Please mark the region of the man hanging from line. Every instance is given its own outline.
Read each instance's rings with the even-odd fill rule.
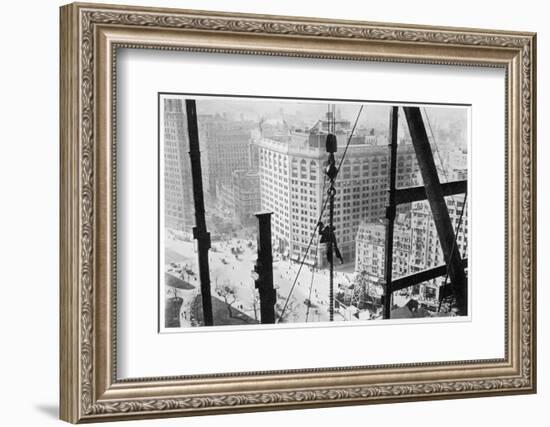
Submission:
[[[321,237],[319,242],[322,244],[324,243],[326,244],[330,242],[333,244],[331,245],[336,256],[340,261],[341,264],[343,264],[343,259],[337,245],[336,237],[334,231],[336,227],[328,225],[325,226],[320,220],[318,224],[319,234]],[[332,261],[332,251],[328,249],[328,244],[326,253],[328,262],[331,263]]]

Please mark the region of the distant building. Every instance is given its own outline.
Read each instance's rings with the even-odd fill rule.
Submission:
[[[164,213],[165,227],[181,231],[189,232],[194,224],[194,212],[189,152],[186,117],[181,99],[164,99],[164,144],[163,148],[164,154]]]
[[[384,220],[380,220],[372,223],[362,222],[359,227],[356,239],[356,250],[355,271],[358,273],[365,273],[383,280],[385,273],[385,240],[386,226]],[[392,272],[392,277],[396,278],[406,275],[410,272],[411,242],[410,216],[403,216],[394,224],[394,232]]]
[[[235,171],[232,176],[232,180],[234,192],[235,204],[235,214],[237,219],[241,224],[246,225],[256,221],[254,214],[259,212],[261,209],[260,177],[258,172],[246,171]]]
[[[393,255],[394,261],[393,278],[425,270],[446,264],[430,207],[428,201],[414,202],[410,212],[410,225],[408,229],[408,239],[409,243],[404,251],[400,244],[401,239],[396,231],[394,239],[394,250]],[[454,231],[459,230],[456,234],[456,245],[455,250],[460,254],[461,258],[467,258],[468,244],[468,228],[467,207],[465,207],[463,216],[459,228],[460,216],[462,211],[464,195],[458,195],[446,198],[450,218]],[[401,291],[418,298],[423,302],[432,301],[436,302],[439,296],[439,286],[445,282],[445,276],[440,276],[434,279],[427,281]]]
[[[369,275],[379,278],[384,278],[385,240],[386,227],[382,219],[376,222],[362,222],[358,229],[356,239],[356,247],[355,272],[360,273],[364,272]]]
[[[444,258],[431,210],[427,201],[413,203],[410,214],[405,220],[398,218],[395,223],[392,277],[397,278],[445,264]],[[385,273],[385,224],[383,220],[373,223],[362,223],[357,233],[356,246],[356,263],[355,272],[364,273],[383,282]],[[462,258],[467,258],[468,244],[468,226],[467,207],[465,207],[461,222],[459,227],[460,218],[463,207],[463,194],[446,198],[449,214],[454,230],[458,230],[456,238],[456,249]],[[444,281],[446,277],[442,276],[402,291],[417,296],[422,300],[437,300],[439,287]]]
[[[248,149],[248,159],[249,161],[248,166],[248,170],[251,171],[255,172],[259,172],[259,147],[254,142],[254,138],[253,136],[249,142]]]
[[[445,262],[431,210],[427,201],[423,201],[413,203],[411,211],[411,221],[413,252],[411,258],[411,271],[414,272],[424,270],[444,264]],[[462,216],[462,220],[459,227],[460,218],[464,203],[464,195],[460,194],[450,197],[446,197],[447,206],[452,225],[454,230],[459,230],[456,236],[456,249],[462,258],[466,258],[468,249],[468,219],[467,206],[464,207],[464,212]]]
[[[447,177],[449,181],[454,181],[467,180],[468,178],[468,172],[467,168],[455,168],[449,172]]]
[[[446,154],[448,165],[448,169],[463,169],[463,170],[467,169],[468,160],[467,151],[465,148],[454,148],[451,150],[447,151],[447,156]]]
[[[260,183],[260,178],[258,172],[238,170],[234,171],[229,181],[218,184],[217,194],[223,208],[228,209],[231,213],[233,220],[237,221],[243,225],[248,225],[254,222],[255,219],[254,214],[261,210]]]
[[[223,183],[229,181],[233,172],[237,170],[249,170],[251,163],[251,133],[257,124],[250,121],[228,121],[224,116],[210,116],[204,119],[200,122],[201,134],[201,144],[204,148],[208,173],[208,180],[205,180],[205,189],[209,192],[211,196],[216,197],[216,188],[219,183]]]

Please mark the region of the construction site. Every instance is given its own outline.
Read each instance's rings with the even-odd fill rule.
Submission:
[[[467,112],[464,108],[438,110],[434,107],[399,105],[372,106],[368,104],[341,105],[324,102],[300,115],[301,110],[277,111],[278,119],[251,116],[246,110],[232,118],[206,105],[206,100],[181,98],[163,101],[164,133],[161,143],[164,157],[164,222],[159,273],[163,327],[175,330],[188,327],[250,325],[289,323],[293,324],[468,316],[468,190]]]

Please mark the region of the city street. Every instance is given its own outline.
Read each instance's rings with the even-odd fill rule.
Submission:
[[[227,241],[213,242],[209,258],[211,275],[210,276],[213,296],[223,301],[223,297],[217,293],[216,287],[229,285],[234,292],[236,299],[231,306],[254,319],[259,318],[259,303],[255,296],[254,281],[251,275],[257,256],[255,241],[250,240],[235,238]],[[281,322],[308,322],[329,321],[329,279],[328,270],[313,270],[305,264],[301,271]],[[166,237],[165,272],[181,278],[183,270],[184,280],[194,286],[194,289],[177,289],[169,284],[165,288],[165,298],[171,298],[175,293],[184,300],[181,310],[182,326],[190,326],[191,305],[200,291],[197,256],[194,242]],[[299,263],[278,259],[276,254],[273,264],[274,285],[277,291],[277,315],[279,317],[299,268]],[[335,293],[339,284],[349,284],[353,277],[353,273],[336,271],[335,276]],[[356,320],[355,316],[347,319],[335,309],[335,320]],[[241,253],[237,255],[231,252],[231,248],[238,248]],[[312,302],[308,314],[307,299]],[[310,296],[312,273],[314,276]],[[348,266],[345,270],[351,270]]]

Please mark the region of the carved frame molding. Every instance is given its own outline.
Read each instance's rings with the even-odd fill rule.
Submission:
[[[535,34],[328,20],[83,4],[72,4],[61,8],[61,394],[61,418],[73,422],[305,407],[511,393],[530,393],[535,391],[536,376],[535,301],[535,49]],[[187,379],[148,379],[129,383],[116,381],[116,338],[98,338],[100,321],[114,328],[112,307],[104,307],[103,301],[115,301],[107,296],[99,301],[103,285],[96,273],[106,259],[110,259],[109,274],[116,270],[116,260],[104,253],[98,242],[108,238],[99,234],[97,225],[116,215],[111,202],[98,200],[98,179],[104,170],[98,166],[99,139],[103,133],[115,132],[116,120],[114,105],[99,114],[105,98],[98,91],[113,91],[117,77],[110,68],[112,78],[99,85],[98,44],[108,45],[111,56],[107,69],[116,63],[116,47],[126,47],[309,57],[439,64],[506,67],[509,87],[507,95],[507,206],[507,262],[512,266],[507,275],[509,295],[517,300],[508,303],[507,357],[501,361],[479,361],[471,366],[467,363],[447,363],[368,368],[278,372],[273,380],[300,379],[300,386],[286,389],[279,385],[263,390],[223,391],[219,384],[253,381],[270,373],[251,373],[250,377],[221,375],[202,379],[212,387],[212,392],[173,394]],[[152,34],[196,34],[198,39],[214,34],[229,41],[219,46],[187,46],[176,43],[144,42],[130,36],[136,29],[148,37]],[[285,48],[253,47],[254,41],[263,37],[283,43]],[[301,45],[326,40],[326,50],[304,51]],[[429,376],[431,371],[438,373],[432,380],[415,380],[410,376],[417,371]],[[349,384],[343,386],[330,379],[340,375],[350,375]],[[127,30],[123,40],[101,34]],[[364,43],[366,53],[354,54]],[[365,383],[354,379],[358,375],[365,375]],[[250,44],[241,44],[248,36],[253,37]],[[108,244],[116,247],[116,234]],[[106,120],[112,125],[110,129],[102,128]],[[110,101],[113,105],[117,98],[111,93]],[[103,335],[107,336],[113,331],[107,327]],[[495,372],[507,368],[506,375]],[[373,374],[377,380],[368,380]]]

